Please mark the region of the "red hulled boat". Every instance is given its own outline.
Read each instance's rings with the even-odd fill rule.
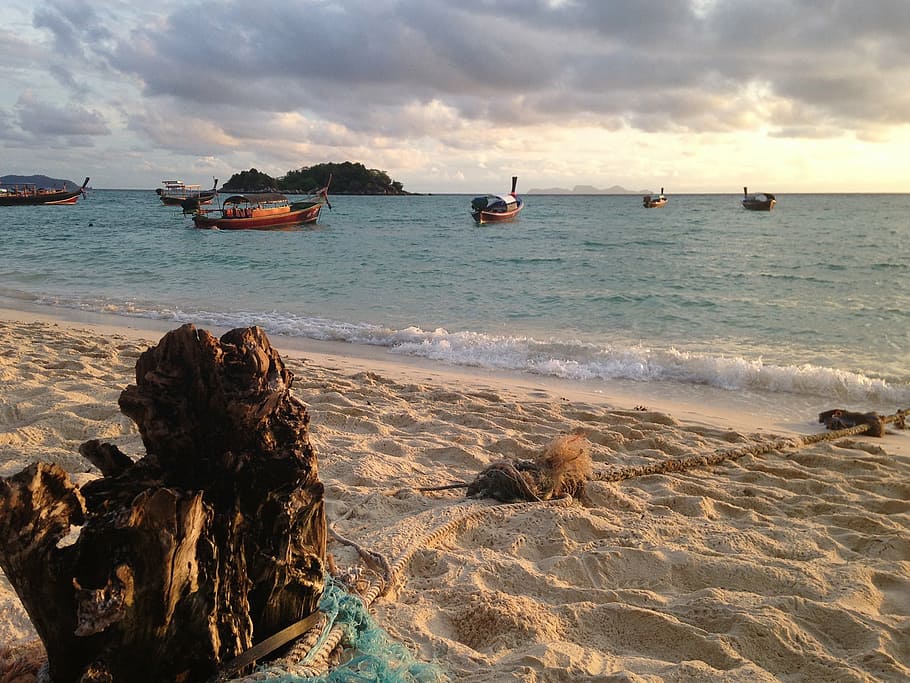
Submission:
[[[6,186],[0,184],[0,206],[37,205],[68,205],[76,203],[80,195],[85,196],[85,189],[89,181],[87,176],[81,188],[73,190],[39,188],[33,184],[18,184]]]
[[[493,222],[500,222],[512,220],[517,217],[523,207],[523,200],[516,195],[517,176],[512,176],[512,191],[507,195],[495,195],[489,194],[476,197],[471,201],[471,215],[478,224]]]
[[[196,228],[230,230],[278,230],[304,224],[317,222],[322,206],[332,207],[328,200],[328,185],[312,194],[305,200],[290,202],[285,195],[278,193],[256,193],[232,195],[226,199],[220,209],[198,209],[192,217]]]
[[[667,198],[664,194],[664,188],[661,188],[661,191],[659,195],[655,196],[649,194],[643,196],[642,203],[644,208],[659,208],[665,206],[667,202]]]

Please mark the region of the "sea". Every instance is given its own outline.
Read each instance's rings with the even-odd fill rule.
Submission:
[[[68,316],[89,314],[221,329],[257,325],[276,338],[330,341],[433,364],[512,373],[527,380],[555,378],[597,391],[619,383],[650,395],[695,395],[702,389],[771,406],[798,397],[800,405],[886,411],[910,407],[910,194],[779,194],[773,212],[746,212],[737,194],[670,195],[666,207],[646,210],[636,195],[526,195],[523,213],[511,223],[478,225],[470,218],[468,195],[334,196],[316,224],[285,231],[196,230],[180,208],[163,206],[152,190],[98,190],[73,206],[0,207],[0,306],[19,310],[46,309]]]

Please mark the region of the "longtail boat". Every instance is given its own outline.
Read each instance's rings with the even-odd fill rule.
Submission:
[[[648,194],[643,196],[642,202],[644,208],[659,208],[665,206],[667,202],[667,198],[664,194],[664,188],[661,188],[661,191],[659,195],[655,196]]]
[[[775,196],[769,193],[762,193],[748,194],[747,187],[743,187],[744,195],[742,200],[742,204],[745,209],[756,211],[770,211],[777,203]]]
[[[74,190],[38,188],[36,184],[28,184],[0,185],[0,206],[37,205],[68,205],[76,203],[80,195],[85,197],[85,189],[89,181],[87,176],[82,186]]]
[[[474,197],[471,203],[471,215],[478,224],[493,222],[500,222],[512,220],[517,217],[523,207],[523,200],[516,194],[517,176],[512,176],[512,191],[507,195],[494,195],[490,194]]]
[[[328,197],[328,185],[310,194],[306,199],[292,202],[282,193],[253,193],[233,195],[224,200],[221,209],[208,209],[198,208],[193,215],[194,227],[205,229],[238,230],[278,230],[316,222],[323,206],[331,207]]]
[[[200,204],[207,204],[212,202],[216,194],[218,179],[214,179],[214,184],[211,190],[202,190],[200,185],[188,185],[180,180],[162,180],[163,187],[156,189],[156,193],[164,204],[171,206],[182,206],[189,209],[186,202],[194,202],[193,209]]]

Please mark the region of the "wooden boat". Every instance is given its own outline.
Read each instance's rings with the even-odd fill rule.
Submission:
[[[517,217],[523,207],[523,200],[516,195],[517,176],[512,176],[512,191],[507,195],[494,195],[490,194],[474,197],[471,203],[471,215],[478,224],[508,221]]]
[[[192,209],[201,204],[208,204],[212,202],[216,194],[218,179],[214,179],[214,184],[211,190],[202,190],[200,185],[188,185],[180,180],[162,180],[163,188],[157,188],[156,192],[161,200],[165,205],[182,206],[186,209],[190,208],[183,203],[192,200]]]
[[[745,209],[756,211],[770,211],[777,203],[774,195],[769,193],[763,193],[749,194],[746,187],[744,187],[744,197],[742,200],[742,204]]]
[[[0,184],[0,206],[37,205],[68,205],[76,203],[80,195],[85,196],[85,189],[89,181],[87,176],[82,186],[76,190],[39,188],[33,184],[18,184],[6,186]]]
[[[667,199],[664,193],[664,189],[662,186],[660,194],[656,196],[649,195],[644,195],[642,200],[644,208],[659,208],[665,206]]]
[[[330,208],[327,186],[313,193],[304,200],[292,202],[284,195],[279,193],[254,193],[233,195],[225,199],[220,209],[208,209],[198,208],[193,216],[194,227],[206,229],[237,230],[275,230],[286,229],[298,225],[316,222],[324,204]]]

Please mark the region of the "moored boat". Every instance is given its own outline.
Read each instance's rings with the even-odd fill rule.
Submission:
[[[747,187],[743,187],[744,195],[742,200],[742,204],[745,209],[756,211],[770,211],[777,203],[774,195],[769,193],[762,193],[748,194]]]
[[[0,206],[37,205],[70,205],[76,203],[80,195],[85,197],[85,190],[90,178],[86,177],[82,186],[74,190],[40,188],[33,184],[0,185]]]
[[[163,187],[156,189],[156,193],[165,205],[187,207],[184,203],[188,201],[192,202],[194,208],[201,204],[207,204],[212,202],[217,192],[218,179],[214,179],[214,184],[211,190],[202,190],[200,185],[188,185],[180,180],[162,180]]]
[[[253,193],[233,195],[225,199],[220,209],[197,209],[193,216],[194,227],[206,229],[237,230],[278,230],[316,222],[324,205],[330,207],[327,185],[303,200],[292,202],[282,193]]]
[[[662,187],[659,195],[655,196],[648,194],[643,196],[642,202],[644,208],[659,208],[665,206],[667,202],[667,198],[664,194],[664,188]]]
[[[471,203],[471,215],[478,224],[493,222],[509,221],[517,217],[523,207],[523,200],[516,194],[517,176],[512,176],[512,191],[507,195],[494,195],[490,194],[474,197]]]

